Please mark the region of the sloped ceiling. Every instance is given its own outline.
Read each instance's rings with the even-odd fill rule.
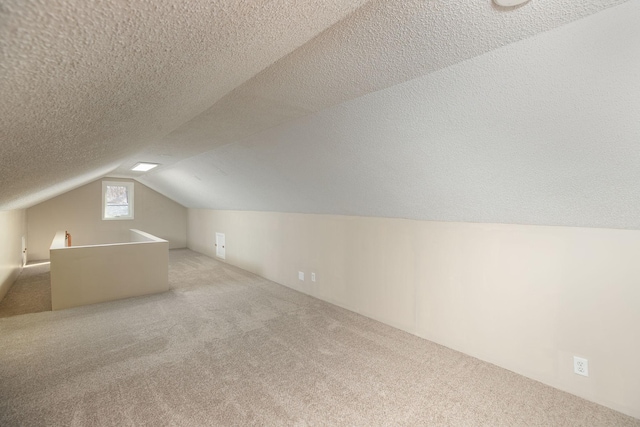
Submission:
[[[1,208],[8,209],[34,202],[27,196],[35,192],[50,198],[48,189],[53,184],[65,182],[81,185],[75,178],[110,165],[112,169],[209,108],[225,95],[283,56],[294,50],[362,5],[366,0],[333,0],[311,1],[287,0],[255,1],[233,0],[138,0],[131,1],[109,0],[3,0],[0,4],[0,152]]]
[[[433,1],[301,2],[269,2],[157,3],[87,3],[86,9],[60,2],[44,5],[17,2],[2,6],[0,86],[5,101],[0,106],[2,131],[0,204],[4,208],[23,207],[106,174],[133,177],[186,206],[193,207],[365,215],[438,220],[639,228],[640,183],[640,112],[639,1],[588,1],[534,0],[516,9],[497,8],[488,0],[468,2]],[[136,161],[156,161],[163,166],[141,176],[128,170]]]

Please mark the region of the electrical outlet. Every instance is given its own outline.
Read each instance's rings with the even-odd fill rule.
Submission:
[[[299,271],[298,273],[298,277],[300,281],[304,281],[305,280],[304,277],[304,272]]]
[[[589,376],[588,367],[588,360],[580,357],[574,356],[574,373],[584,376],[588,377]]]
[[[312,282],[316,282],[316,275],[313,271],[311,274],[311,280]]]

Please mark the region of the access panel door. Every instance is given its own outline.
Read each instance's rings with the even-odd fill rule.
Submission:
[[[217,233],[217,231],[215,237],[216,244],[215,242],[216,250],[216,257],[223,259],[225,259],[225,234],[223,233]]]

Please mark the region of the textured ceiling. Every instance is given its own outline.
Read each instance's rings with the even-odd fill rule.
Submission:
[[[595,1],[591,0],[537,0],[521,8],[498,8],[489,0],[456,2],[415,0],[389,1],[371,1],[346,18],[237,88],[204,112],[124,163],[118,173],[126,175],[130,166],[138,161],[141,156],[166,165],[228,143],[238,141],[250,135],[322,109],[423,75],[583,17],[624,1],[618,0]]]
[[[159,188],[186,206],[362,215],[453,221],[493,222],[625,228],[640,228],[640,93],[640,2],[633,1],[410,81],[337,105],[180,162],[156,174],[147,175],[141,180],[153,188]]]
[[[106,173],[134,177],[186,206],[386,216],[422,219],[640,228],[640,221],[631,214],[638,209],[640,175],[636,174],[638,130],[638,56],[638,1],[534,0],[519,8],[502,10],[487,0],[467,2],[436,1],[212,2],[85,2],[16,2],[0,4],[0,180],[0,208],[24,207]],[[133,175],[127,168],[140,160],[160,162],[162,166],[144,175]]]
[[[114,162],[119,164],[207,109],[230,91],[282,57],[302,45],[361,5],[366,0],[282,0],[260,1],[225,0],[192,0],[188,1],[150,0],[127,1],[3,0],[0,4],[0,192],[0,208],[23,207],[33,193],[50,196],[60,191],[57,184],[68,182]]]

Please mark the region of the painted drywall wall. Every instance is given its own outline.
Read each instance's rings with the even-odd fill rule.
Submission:
[[[2,300],[17,277],[22,269],[22,250],[23,252],[22,240],[23,236],[26,237],[26,210],[12,210],[10,211],[0,211],[0,234],[2,238],[0,245],[0,300]]]
[[[88,245],[127,242],[129,238],[129,229],[134,228],[150,233],[170,242],[170,248],[186,247],[186,233],[187,211],[184,207],[134,180],[134,210],[135,218],[131,220],[102,220],[102,180],[117,181],[132,181],[114,178],[103,178],[27,209],[29,260],[49,259],[49,248],[57,230],[67,230],[72,236],[72,245]]]
[[[384,218],[189,209],[188,248],[215,257],[214,243],[215,231],[225,233],[227,262],[282,284],[580,396],[636,417],[640,417],[640,328],[640,231],[567,227],[435,222]],[[590,376],[586,378],[573,373],[573,355],[589,359]],[[298,281],[298,270],[306,273],[304,282]],[[312,271],[316,274],[316,283],[309,281]]]
[[[56,310],[150,294],[169,291],[168,278],[168,242],[146,233],[142,233],[138,230],[130,230],[128,243],[87,246],[77,246],[67,247],[65,243],[65,231],[57,231],[50,248],[51,260],[51,291],[52,309]]]

